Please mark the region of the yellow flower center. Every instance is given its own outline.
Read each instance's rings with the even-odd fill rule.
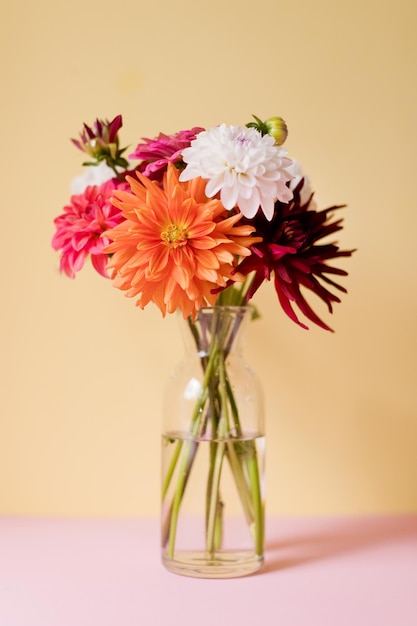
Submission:
[[[177,247],[185,245],[187,241],[187,233],[185,228],[176,224],[171,223],[167,225],[165,229],[161,232],[161,236],[162,240],[169,244],[173,247]]]

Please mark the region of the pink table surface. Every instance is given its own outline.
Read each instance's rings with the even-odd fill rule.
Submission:
[[[104,520],[0,518],[0,626],[150,626],[162,624],[189,626],[261,626],[417,626],[417,516],[395,517],[354,518],[268,519],[266,564],[262,572],[245,578],[224,580],[208,580],[188,578],[168,573],[159,562],[159,531],[157,519]]]

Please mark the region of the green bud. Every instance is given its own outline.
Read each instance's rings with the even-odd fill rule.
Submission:
[[[250,128],[254,128],[258,130],[263,135],[269,134],[274,137],[276,145],[282,145],[285,141],[288,133],[286,124],[284,120],[280,117],[276,116],[268,118],[266,121],[262,121],[261,119],[254,115],[255,122],[246,123],[246,127]]]
[[[287,137],[288,133],[287,125],[281,117],[275,116],[267,119],[264,123],[267,129],[268,134],[272,135],[275,139],[275,143],[280,146],[284,143]]]

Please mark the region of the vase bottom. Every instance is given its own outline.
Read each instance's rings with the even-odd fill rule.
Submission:
[[[236,552],[223,552],[217,553],[215,559],[208,559],[204,552],[194,551],[176,553],[174,560],[163,554],[162,561],[165,568],[174,573],[190,577],[205,578],[232,578],[246,576],[254,573],[262,567],[264,560],[263,556],[254,556],[253,552],[246,551]]]

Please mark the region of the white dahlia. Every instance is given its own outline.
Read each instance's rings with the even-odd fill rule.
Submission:
[[[211,198],[220,192],[220,199],[226,209],[230,210],[237,206],[245,217],[250,218],[254,217],[260,207],[268,220],[272,220],[275,200],[287,203],[292,199],[293,193],[286,183],[293,177],[286,169],[292,164],[292,159],[286,157],[286,150],[276,145],[273,136],[263,135],[256,129],[222,124],[207,131],[200,132],[188,148],[183,149],[182,156],[186,166],[180,176],[180,181],[187,181],[199,176],[208,180],[205,190],[207,197]]]
[[[317,210],[317,205],[313,198],[311,199],[313,192],[309,178],[304,174],[300,163],[293,159],[293,164],[287,169],[292,177],[290,184],[290,188],[294,190],[302,179],[304,179],[304,183],[300,193],[300,198],[301,204],[305,204],[310,199],[309,210]]]
[[[74,178],[71,183],[71,193],[77,195],[82,194],[88,186],[99,186],[111,179],[115,177],[114,171],[103,161],[96,166],[91,166],[84,168],[84,173]]]

